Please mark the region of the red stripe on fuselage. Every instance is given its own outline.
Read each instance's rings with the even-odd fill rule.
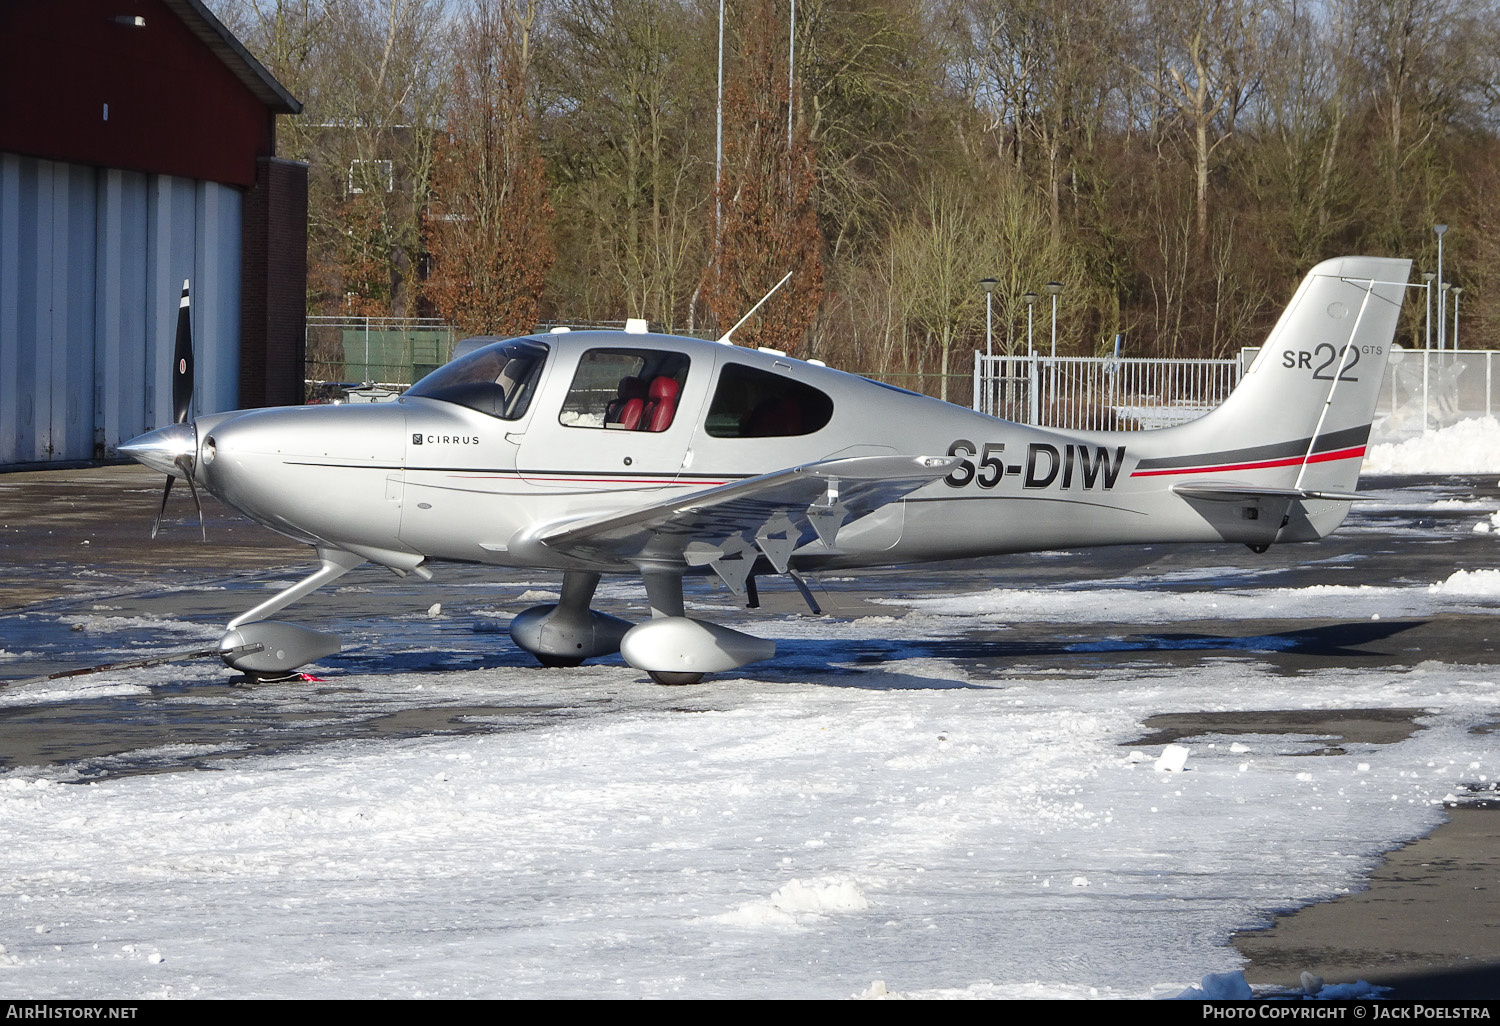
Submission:
[[[1159,476],[1264,469],[1334,461],[1363,457],[1366,450],[1364,446],[1360,446],[1302,457],[1296,457],[1274,460],[1234,464],[1222,464],[1198,467],[1140,471],[1132,472],[1132,477]]]
[[[699,485],[711,487],[732,483],[728,480],[683,479],[677,478],[646,478],[559,476],[508,474],[490,475],[474,474],[457,474],[448,476],[464,480],[500,479],[555,483],[642,485]]]

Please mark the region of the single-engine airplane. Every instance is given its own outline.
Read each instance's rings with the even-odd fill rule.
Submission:
[[[520,612],[509,626],[514,641],[547,666],[568,666],[616,652],[659,683],[687,683],[774,655],[774,643],[685,614],[683,578],[711,574],[755,606],[757,576],[786,574],[816,613],[804,573],[1084,546],[1180,542],[1239,542],[1260,552],[1274,543],[1317,540],[1340,525],[1352,500],[1410,266],[1407,260],[1348,256],[1322,262],[1307,275],[1239,386],[1223,405],[1197,421],[1157,431],[1076,433],[1015,424],[771,351],[661,334],[579,331],[494,340],[439,368],[389,404],[272,408],[189,417],[192,377],[187,284],[184,288],[174,386],[174,424],[132,439],[121,451],[168,475],[162,508],[177,476],[276,532],[316,547],[319,569],[230,622],[219,649],[227,665],[253,675],[276,675],[338,651],[338,637],[266,618],[367,561],[430,580],[432,564],[450,561],[551,570],[562,574],[560,601]],[[651,618],[637,625],[589,608],[602,574],[632,574],[642,578]]]

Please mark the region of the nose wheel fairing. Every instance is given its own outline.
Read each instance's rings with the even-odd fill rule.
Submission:
[[[335,654],[341,650],[341,641],[336,635],[289,623],[265,620],[253,622],[228,631],[220,640],[219,654],[227,666],[253,676],[284,674],[322,657]]]
[[[297,625],[265,619],[366,562],[363,557],[338,549],[319,547],[320,568],[229,622],[227,633],[220,638],[219,653],[226,665],[251,675],[270,675],[283,674],[317,659],[341,651],[341,642],[337,636]]]

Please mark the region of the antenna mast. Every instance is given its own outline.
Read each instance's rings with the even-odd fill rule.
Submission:
[[[721,337],[717,341],[722,344],[731,344],[730,337],[734,331],[744,323],[793,275],[794,271],[788,271],[786,275],[733,326]]]

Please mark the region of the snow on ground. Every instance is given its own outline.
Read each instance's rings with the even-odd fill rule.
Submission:
[[[1165,997],[1241,964],[1227,937],[1282,910],[1352,888],[1387,846],[1432,828],[1445,798],[1500,771],[1492,745],[1469,729],[1489,720],[1497,687],[1489,672],[1431,662],[1411,671],[1326,670],[1288,678],[1240,660],[1073,676],[1021,664],[983,681],[946,659],[898,656],[888,662],[791,673],[770,669],[689,689],[654,688],[620,665],[588,666],[565,677],[516,668],[372,678],[384,694],[439,690],[445,703],[562,704],[578,712],[541,726],[489,735],[336,744],[288,755],[223,761],[217,769],[66,784],[63,771],[17,771],[0,778],[0,978],[27,997],[842,997],[868,993],[877,979],[893,994],[954,997]],[[1390,746],[1348,745],[1348,754],[1305,758],[1306,739],[1264,736],[1193,738],[1181,773],[1154,769],[1161,748],[1129,747],[1146,716],[1163,710],[1350,707],[1430,708],[1414,738]],[[886,638],[928,637],[938,618],[921,615],[884,624]],[[181,669],[135,671],[147,683]]]
[[[1500,571],[1459,571],[1443,582],[1417,587],[1319,585],[1290,589],[1215,589],[1210,598],[1199,592],[1147,592],[1121,589],[1023,590],[1000,588],[985,593],[904,600],[900,603],[933,613],[974,616],[1006,623],[1065,621],[1085,615],[1097,617],[1100,609],[1117,608],[1126,622],[1157,623],[1185,620],[1323,616],[1365,618],[1398,615],[1420,615],[1441,608],[1482,608],[1500,604]]]
[[[1024,621],[1149,623],[1258,617],[1362,619],[1494,609],[1500,602],[1500,571],[1477,566],[1407,582],[1276,587],[1271,571],[1228,569],[1205,603],[1207,569],[1071,587],[989,589],[957,598],[916,599],[855,620],[759,617],[753,630],[779,640],[782,658],[688,688],[657,688],[615,660],[570,671],[539,671],[514,662],[436,673],[348,662],[328,685],[260,685],[250,696],[323,714],[339,701],[394,712],[449,706],[495,726],[495,733],[331,742],[251,757],[205,745],[166,746],[154,753],[182,771],[91,779],[80,765],[0,773],[0,981],[27,998],[273,997],[1140,998],[1231,986],[1242,962],[1228,938],[1283,911],[1354,889],[1387,849],[1431,830],[1447,802],[1500,778],[1490,724],[1500,688],[1496,669],[1434,659],[1403,667],[1334,666],[1288,673],[1245,652],[1166,662],[1151,651],[1093,669],[1061,668],[1043,653],[977,662],[943,655],[950,640]],[[1132,743],[1159,712],[1412,708],[1421,728],[1399,743],[1323,745],[1305,735],[1199,735],[1177,741],[1187,755]],[[9,687],[0,693],[7,709],[140,694],[163,712],[214,700],[225,671],[196,662]],[[192,645],[199,633],[188,621],[141,622],[104,607],[73,619],[123,652],[146,630]],[[1468,519],[1490,524],[1495,504],[1445,496],[1431,506],[1473,540]],[[489,653],[495,638],[448,633],[436,644]],[[1457,442],[1436,431],[1418,457],[1430,465]],[[1388,446],[1375,446],[1366,472],[1398,472]],[[545,593],[556,584],[539,578],[515,586]]]
[[[1429,432],[1398,443],[1388,443],[1371,446],[1362,467],[1362,475],[1415,474],[1500,474],[1500,423],[1492,416],[1459,421],[1451,426]]]

